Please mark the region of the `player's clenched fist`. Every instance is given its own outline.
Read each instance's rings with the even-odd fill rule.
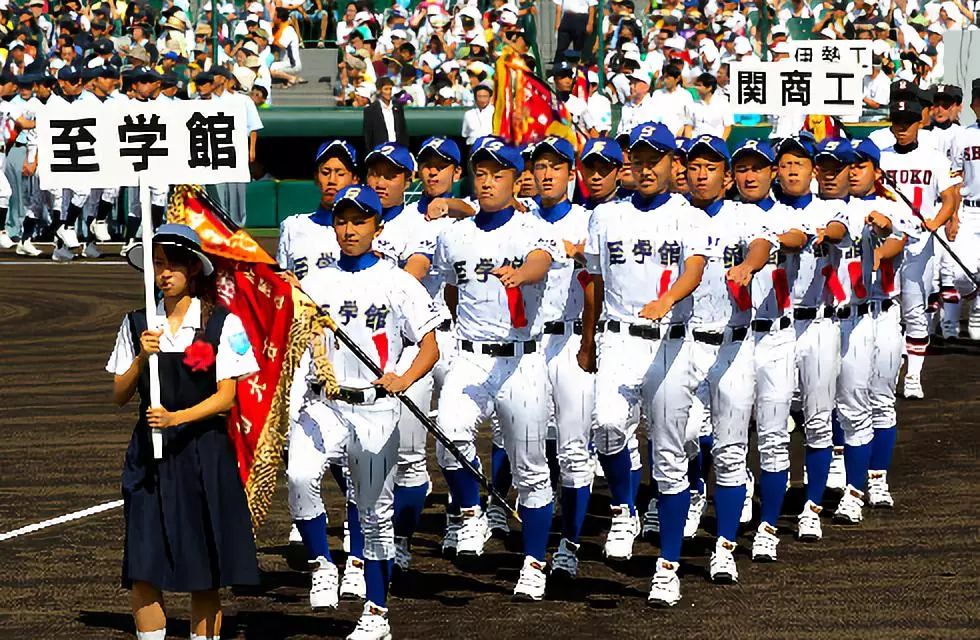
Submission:
[[[877,211],[873,211],[866,217],[866,224],[870,225],[873,228],[876,235],[883,236],[891,232],[891,222],[889,218],[883,214]]]
[[[727,280],[744,287],[749,285],[753,277],[753,270],[743,262],[729,269],[726,275]]]
[[[498,278],[505,288],[513,288],[524,284],[524,280],[519,269],[515,269],[509,265],[505,265],[491,271],[491,273]]]
[[[383,388],[390,393],[395,394],[400,393],[406,390],[411,386],[411,382],[407,379],[392,372],[388,372],[378,379],[371,383]]]
[[[639,313],[640,317],[652,320],[659,320],[668,314],[673,306],[674,302],[669,296],[665,296],[646,304]]]
[[[586,372],[593,373],[597,371],[596,347],[594,342],[586,343],[583,339],[576,357],[579,367]]]

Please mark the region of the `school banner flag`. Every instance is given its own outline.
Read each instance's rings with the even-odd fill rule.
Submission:
[[[571,118],[566,107],[545,82],[535,75],[527,65],[523,57],[508,47],[497,61],[495,76],[495,93],[494,134],[517,146],[539,141],[551,134],[566,139],[578,149],[582,147],[571,124]]]
[[[237,457],[240,475],[246,493],[254,527],[258,528],[264,521],[275,490],[277,476],[289,427],[289,391],[299,360],[313,336],[322,331],[317,308],[307,296],[284,280],[275,270],[276,262],[249,234],[235,225],[206,194],[200,186],[177,186],[168,207],[168,221],[188,225],[200,235],[203,250],[211,256],[215,266],[218,302],[241,319],[260,368],[259,372],[238,382],[235,405],[228,416],[227,429]]]

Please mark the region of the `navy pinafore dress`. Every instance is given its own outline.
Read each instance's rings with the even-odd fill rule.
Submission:
[[[140,398],[139,418],[126,453],[122,477],[125,524],[125,541],[122,574],[123,587],[130,588],[134,581],[146,582],[164,591],[189,592],[212,590],[223,586],[259,583],[256,551],[250,517],[233,450],[226,431],[225,417],[220,416],[163,430],[164,448],[162,460],[154,460],[146,412],[149,405],[149,371],[144,369],[138,383]],[[206,372],[195,372],[183,362],[184,352],[159,354],[162,405],[172,412],[191,407],[214,394],[217,388],[214,363]],[[210,343],[216,354],[227,311],[216,307],[198,338]],[[147,327],[145,310],[128,314],[135,353],[140,351],[139,337]]]

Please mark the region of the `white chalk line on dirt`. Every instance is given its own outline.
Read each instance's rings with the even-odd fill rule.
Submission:
[[[100,504],[81,510],[59,516],[33,524],[5,533],[0,533],[0,541],[3,541],[36,532],[49,527],[64,523],[73,521],[120,507],[124,504],[122,499]]]

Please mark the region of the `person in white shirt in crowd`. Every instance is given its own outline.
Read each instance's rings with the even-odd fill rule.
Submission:
[[[488,83],[480,83],[474,90],[475,107],[465,112],[462,127],[461,134],[466,140],[467,145],[471,145],[479,138],[492,134],[493,128],[494,106],[492,101],[493,97],[493,87]]]
[[[587,109],[591,116],[593,122],[593,126],[599,137],[605,136],[611,131],[612,123],[612,104],[608,97],[604,95],[599,86],[599,74],[595,71],[590,70],[587,74],[590,95],[587,101]]]
[[[745,62],[758,62],[760,61],[759,57],[755,54],[751,43],[748,38],[741,36],[734,41],[734,52],[736,61]]]
[[[694,87],[699,96],[699,102],[695,103],[691,111],[691,125],[689,125],[689,138],[697,138],[702,135],[710,135],[722,138],[727,140],[734,122],[734,118],[731,107],[726,98],[717,94],[717,79],[709,73],[704,73],[695,80]]]
[[[872,61],[871,73],[864,78],[864,92],[863,103],[866,108],[871,109],[887,109],[890,98],[890,79],[882,70],[883,61],[881,56],[873,56]]]
[[[656,105],[655,110],[659,114],[655,120],[664,123],[675,137],[679,136],[690,123],[694,102],[692,95],[682,86],[682,72],[680,68],[674,65],[668,65],[662,73],[663,87],[654,92],[651,102]]]
[[[270,71],[273,78],[283,80],[288,87],[308,82],[299,75],[302,68],[299,51],[300,47],[299,37],[294,28],[288,23],[290,18],[289,10],[284,7],[278,7],[275,12],[273,23],[273,32],[275,36],[273,43],[280,51],[280,58],[270,65]]]
[[[771,61],[775,62],[789,59],[790,53],[789,45],[785,42],[780,42],[773,45],[770,49],[771,57]]]
[[[256,23],[258,27],[264,29],[270,33],[272,29],[272,23],[262,18],[265,10],[261,2],[254,1],[247,4],[246,9],[247,14],[244,19],[237,22],[233,31],[233,36],[235,39],[248,35],[248,26],[250,22]]]
[[[577,71],[575,66],[566,60],[564,60],[555,65],[552,74],[552,79],[558,99],[562,101],[568,110],[573,126],[585,135],[592,137],[595,129],[588,108],[587,102],[572,92]]]
[[[630,87],[630,97],[628,102],[623,105],[619,125],[617,131],[617,136],[630,133],[636,126],[645,122],[659,122],[662,118],[664,111],[659,103],[656,103],[650,93],[650,73],[644,70],[640,69],[634,71],[629,75]]]

